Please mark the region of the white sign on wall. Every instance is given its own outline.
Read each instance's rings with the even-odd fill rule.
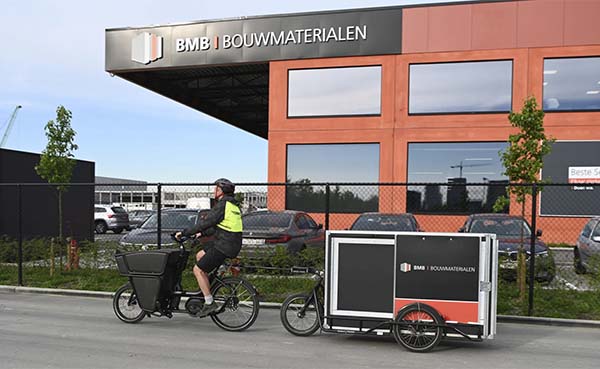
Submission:
[[[568,178],[568,183],[600,183],[600,167],[569,167]]]

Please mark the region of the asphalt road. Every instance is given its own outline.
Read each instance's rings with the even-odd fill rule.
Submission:
[[[432,352],[425,354],[411,353],[398,346],[391,337],[365,337],[330,334],[319,334],[309,337],[296,337],[286,332],[279,322],[278,310],[262,309],[256,323],[248,331],[237,333],[223,331],[208,319],[200,319],[179,315],[170,320],[166,318],[150,318],[136,325],[122,324],[113,314],[110,299],[30,294],[0,293],[0,368],[267,368],[507,368],[598,368],[600,364],[600,329],[510,324],[499,324],[497,339],[482,342],[444,341]]]

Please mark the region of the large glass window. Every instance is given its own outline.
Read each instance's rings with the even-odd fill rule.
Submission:
[[[511,110],[512,94],[512,61],[483,61],[477,62],[440,63],[432,64],[410,64],[409,109],[409,114],[464,113],[507,112]]]
[[[543,108],[546,111],[571,111],[600,110],[600,57],[587,57],[583,58],[572,58],[544,59]]]
[[[287,174],[286,209],[301,210],[313,212],[324,212],[326,204],[325,186],[315,186],[310,183],[374,183],[379,182],[379,144],[313,144],[309,145],[287,145]],[[377,211],[379,198],[377,186],[336,186],[330,188],[329,208],[331,212],[342,212],[355,213],[369,211]]]
[[[505,186],[508,182],[507,177],[502,174],[504,170],[500,158],[499,152],[507,149],[507,143],[501,142],[480,142],[476,143],[410,143],[408,147],[408,183],[422,183],[422,185],[408,187],[407,198],[407,211],[418,213],[467,213],[490,212],[497,198],[505,193]],[[468,183],[481,183],[487,185],[469,186]]]
[[[333,116],[372,115],[381,115],[381,66],[366,66],[361,67],[326,68],[316,69],[289,70],[288,78],[288,117]]]

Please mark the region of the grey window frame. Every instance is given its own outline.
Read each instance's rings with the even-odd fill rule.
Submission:
[[[491,144],[496,143],[502,143],[505,141],[436,141],[432,142],[414,141],[408,141],[406,147],[406,174],[407,182],[405,200],[406,205],[408,208],[408,192],[411,186],[416,186],[412,182],[408,181],[409,176],[410,144],[466,144],[489,143]],[[407,210],[410,214],[425,215],[456,216],[469,215],[483,212],[481,211],[477,212],[447,211],[429,211],[421,209],[413,210]],[[418,187],[429,185],[438,185],[441,187],[445,187],[447,192],[450,185],[451,184],[442,182],[419,182]],[[473,187],[481,187],[486,185],[470,184],[467,181],[466,188]],[[510,214],[510,203],[505,212],[501,212],[497,214]],[[420,228],[417,220],[415,216],[415,221]],[[487,183],[488,188],[492,186]],[[472,220],[469,226],[471,226]]]
[[[366,64],[364,65],[356,65],[334,66],[329,66],[310,68],[291,68],[287,70],[286,93],[286,118],[293,120],[298,119],[333,118],[342,118],[365,117],[379,117],[382,115],[383,107],[383,64]],[[290,71],[311,70],[338,69],[357,68],[361,68],[364,67],[379,67],[381,72],[380,87],[379,113],[375,114],[344,114],[322,115],[312,115],[290,116],[289,111],[289,94],[290,86],[289,79]]]
[[[382,146],[382,141],[370,141],[366,142],[345,142],[311,143],[286,143],[285,172],[287,177],[289,170],[288,163],[289,165],[289,146],[316,146],[353,145],[377,145],[381,151]],[[285,185],[285,210],[294,210],[303,211],[311,213],[325,213],[325,209],[315,208],[303,208],[299,209],[290,207],[289,190],[291,186],[296,186],[292,181],[290,186]],[[382,173],[378,170],[378,177],[372,187],[377,187],[377,209],[369,210],[367,211],[378,211],[381,204],[381,187],[379,184],[379,179]],[[333,210],[330,204],[329,213],[334,214],[348,214],[357,213],[354,211],[334,209]],[[315,182],[307,186],[314,186],[325,187],[323,183],[319,182]],[[378,167],[381,165],[381,153],[379,150],[378,159]],[[339,184],[335,181],[328,183],[331,185]],[[343,187],[344,183],[340,182],[339,183]],[[367,188],[372,186],[368,185]]]
[[[544,110],[544,86],[543,84],[545,79],[543,74],[545,61],[550,59],[554,60],[563,59],[577,59],[596,58],[600,58],[600,55],[587,55],[585,56],[572,56],[550,57],[544,57],[542,61],[542,89],[541,108],[546,114],[561,113],[566,113],[589,112],[600,112],[600,109],[586,109],[554,110]],[[600,89],[600,86],[597,87]]]
[[[492,114],[506,114],[511,112],[513,105],[514,83],[514,59],[507,58],[509,59],[497,59],[475,60],[451,61],[429,62],[408,63],[407,94],[407,110],[408,116],[433,116],[456,115],[469,115]],[[411,65],[430,65],[451,64],[472,63],[499,62],[501,61],[507,61],[511,62],[511,82],[510,95],[511,97],[509,110],[503,111],[471,111],[449,112],[410,113],[410,80],[411,76],[410,69]]]

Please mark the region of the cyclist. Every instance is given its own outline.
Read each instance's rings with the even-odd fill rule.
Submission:
[[[192,235],[198,236],[215,234],[214,246],[199,251],[196,255],[197,262],[193,269],[194,274],[205,299],[205,303],[201,311],[197,315],[201,317],[207,316],[217,308],[210,290],[210,285],[208,273],[221,265],[226,258],[235,258],[240,251],[242,243],[242,224],[240,208],[234,197],[235,185],[227,179],[221,178],[215,181],[214,197],[217,202],[205,216],[197,221],[195,225],[176,233],[175,237],[179,239],[183,235],[187,236]]]

